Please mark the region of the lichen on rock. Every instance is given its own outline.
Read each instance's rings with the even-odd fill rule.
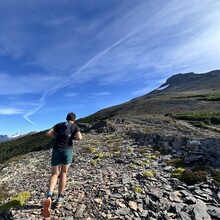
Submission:
[[[9,201],[5,203],[0,206],[0,213],[1,211],[5,212],[9,212],[11,209],[16,208],[22,207],[26,200],[30,198],[30,192],[26,191],[22,192],[21,192],[16,195],[17,196],[12,197]]]

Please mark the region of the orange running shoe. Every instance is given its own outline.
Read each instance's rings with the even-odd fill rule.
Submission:
[[[51,202],[52,202],[51,197],[49,197],[44,201],[44,205],[42,213],[42,217],[46,218],[50,217],[51,212],[50,214]]]

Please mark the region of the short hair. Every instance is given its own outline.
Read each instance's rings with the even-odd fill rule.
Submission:
[[[73,113],[71,112],[67,114],[66,118],[67,122],[69,119],[71,121],[75,121],[76,117],[77,116]]]

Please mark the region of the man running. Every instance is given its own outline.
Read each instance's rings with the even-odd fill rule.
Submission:
[[[50,217],[50,209],[52,201],[52,197],[53,193],[55,187],[59,176],[58,193],[58,197],[56,203],[57,208],[61,206],[63,199],[63,194],[66,183],[67,175],[68,170],[72,162],[73,158],[73,140],[82,140],[82,135],[78,126],[74,123],[76,118],[75,114],[71,112],[67,114],[66,118],[66,122],[62,122],[55,125],[53,128],[49,129],[46,135],[55,138],[55,142],[53,148],[51,162],[52,170],[52,174],[50,178],[48,190],[47,194],[47,198],[44,202],[44,206],[42,214],[43,217]],[[60,176],[59,174],[60,171]]]

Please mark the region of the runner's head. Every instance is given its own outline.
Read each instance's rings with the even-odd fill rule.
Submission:
[[[66,117],[66,120],[69,121],[75,121],[76,117],[76,115],[75,114],[71,112],[72,113],[68,113]]]

